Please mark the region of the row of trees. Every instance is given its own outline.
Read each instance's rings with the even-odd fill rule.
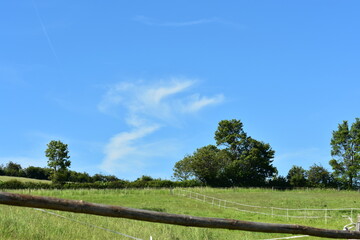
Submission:
[[[347,121],[343,121],[333,133],[331,141],[331,155],[333,158],[329,163],[334,172],[330,172],[323,167],[315,164],[306,170],[299,166],[293,166],[289,171],[287,177],[279,176],[277,170],[272,164],[275,152],[272,149],[269,144],[253,139],[244,132],[243,125],[240,120],[223,120],[219,122],[215,135],[216,145],[209,145],[198,149],[192,154],[186,156],[175,164],[174,169],[174,177],[179,180],[194,179],[199,179],[204,185],[225,187],[232,186],[243,186],[247,187],[262,186],[296,187],[338,187],[351,189],[360,187],[360,119],[356,118],[354,123],[350,127]]]
[[[314,164],[307,170],[306,170],[300,166],[293,166],[289,171],[286,177],[284,182],[289,186],[294,187],[305,187],[328,188],[336,188],[341,186],[341,183],[336,179],[332,173],[331,173],[321,165]]]
[[[30,178],[42,180],[52,180],[57,183],[72,182],[84,183],[105,182],[114,182],[120,180],[120,179],[113,175],[95,174],[92,176],[85,172],[78,172],[67,169],[62,172],[62,178],[60,182],[58,178],[52,178],[53,169],[49,168],[44,168],[40,167],[30,166],[26,168],[21,168],[23,167],[19,164],[11,161],[4,165],[0,165],[0,176],[9,176]]]
[[[199,148],[192,154],[186,156],[175,164],[174,171],[174,178],[181,181],[188,180],[194,180],[204,185],[219,187],[230,187],[234,186],[245,187],[276,186],[283,187],[340,187],[350,189],[360,187],[360,119],[356,118],[354,123],[350,127],[347,121],[343,121],[333,133],[331,141],[331,154],[333,158],[329,163],[335,171],[329,172],[323,167],[315,164],[306,170],[299,166],[293,166],[286,177],[278,176],[277,169],[272,165],[275,152],[269,144],[255,139],[247,135],[240,120],[233,119],[220,121],[214,137],[217,145],[209,145]],[[56,183],[62,184],[72,182],[86,183],[103,182],[113,182],[121,180],[115,176],[98,174],[92,175],[69,170],[71,163],[67,144],[57,141],[51,141],[47,146],[45,154],[48,159],[48,168],[43,168],[31,166],[24,169],[17,163],[10,162],[5,166],[0,165],[0,175],[16,176],[40,179],[49,179]]]
[[[0,175],[10,176],[23,177],[39,179],[44,180],[48,180],[50,176],[50,172],[51,170],[49,168],[45,168],[30,166],[26,168],[21,168],[23,167],[19,164],[11,161],[4,165],[6,166],[0,165]]]

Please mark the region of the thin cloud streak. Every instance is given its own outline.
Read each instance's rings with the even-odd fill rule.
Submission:
[[[39,11],[34,1],[34,0],[32,2],[38,19],[40,24],[42,28],[42,30],[45,36],[50,49],[55,58],[58,63],[59,61],[59,59],[52,42],[50,38],[44,23],[42,19]]]
[[[168,21],[157,21],[147,17],[143,16],[137,16],[133,18],[133,20],[143,24],[151,26],[170,27],[182,27],[198,25],[215,23],[226,24],[232,24],[232,23],[216,18],[206,18],[189,21],[172,22]]]

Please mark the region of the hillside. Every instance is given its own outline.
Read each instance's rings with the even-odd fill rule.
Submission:
[[[0,176],[0,181],[1,181],[5,182],[3,181],[17,180],[21,182],[31,182],[42,183],[46,183],[50,184],[52,182],[49,180],[41,180],[29,178],[20,177],[6,176]]]

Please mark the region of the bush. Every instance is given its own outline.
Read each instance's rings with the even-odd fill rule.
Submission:
[[[0,188],[3,189],[24,189],[26,188],[24,184],[21,182],[17,180],[9,180],[11,181],[0,182]]]

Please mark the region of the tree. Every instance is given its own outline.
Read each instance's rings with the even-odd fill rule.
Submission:
[[[5,175],[5,171],[3,166],[1,163],[0,168],[0,176]]]
[[[68,149],[68,145],[63,143],[60,141],[56,141],[52,140],[47,146],[48,147],[45,152],[46,156],[49,160],[48,161],[48,165],[52,170],[51,176],[51,180],[54,182],[65,182],[67,179],[69,174],[68,171],[67,171],[71,164],[71,160],[67,160],[70,158]]]
[[[347,121],[343,121],[343,123],[338,125],[338,129],[335,131],[333,131],[333,135],[331,141],[331,154],[334,158],[329,162],[333,169],[335,177],[342,183],[345,188],[351,189],[358,185],[360,168],[360,119],[356,118],[354,123],[352,125],[350,129]]]
[[[288,181],[286,177],[282,176],[275,176],[275,177],[269,180],[268,185],[269,186],[273,187],[277,189],[285,189],[291,187],[291,186]]]
[[[176,163],[173,169],[174,173],[173,175],[175,179],[182,181],[185,181],[190,179],[196,177],[195,174],[191,165],[193,159],[191,155],[187,155],[181,160],[177,162]]]
[[[289,171],[287,177],[288,181],[292,187],[305,187],[307,183],[306,174],[306,172],[302,167],[294,165]]]
[[[68,180],[71,182],[82,182],[80,183],[92,182],[92,179],[88,173],[84,172],[82,173],[74,171],[69,171],[69,176]]]
[[[174,176],[179,178],[186,179],[189,177],[194,176],[205,184],[212,186],[260,186],[265,185],[266,179],[274,176],[276,172],[276,168],[272,166],[272,160],[274,156],[274,152],[269,145],[247,136],[243,129],[243,125],[240,120],[233,119],[233,120],[221,120],[215,133],[215,138],[217,146],[209,145],[198,149],[191,155],[187,156],[182,160],[176,163],[174,169]]]
[[[23,173],[21,165],[13,162],[11,160],[10,163],[9,161],[4,169],[5,173],[5,175],[10,176],[15,176],[20,177],[24,175],[24,173]]]
[[[209,146],[202,147],[196,150],[192,155],[188,155],[184,157],[184,159],[176,163],[174,169],[174,176],[182,180],[188,180],[191,175],[195,177],[206,185],[213,186],[221,186],[223,183],[225,178],[224,173],[225,175],[226,160],[227,160],[226,156],[223,151],[219,149],[213,145],[207,145]]]
[[[274,177],[277,172],[276,168],[272,164],[275,152],[270,145],[260,141],[258,141],[248,136],[243,129],[243,123],[239,120],[234,119],[230,120],[221,120],[215,133],[215,138],[217,146],[224,146],[226,151],[231,155],[231,162],[226,168],[226,176],[231,184],[237,186],[261,186],[265,184],[266,179]]]
[[[244,131],[242,122],[239,120],[234,119],[230,120],[223,120],[218,123],[218,127],[215,133],[215,138],[217,146],[223,145],[224,146],[231,152],[236,155],[236,154],[240,153],[245,150],[244,147],[246,147],[247,134]]]
[[[333,186],[333,181],[330,172],[320,165],[317,165],[315,164],[311,166],[307,172],[308,184],[311,187],[319,187],[321,188]]]
[[[120,180],[116,177],[117,176],[111,175],[96,174],[92,177],[92,181],[97,182],[112,182]]]
[[[40,179],[44,180],[48,180],[49,178],[50,172],[49,168],[44,168],[38,167],[30,166],[25,169],[24,168],[25,176],[28,178]]]

